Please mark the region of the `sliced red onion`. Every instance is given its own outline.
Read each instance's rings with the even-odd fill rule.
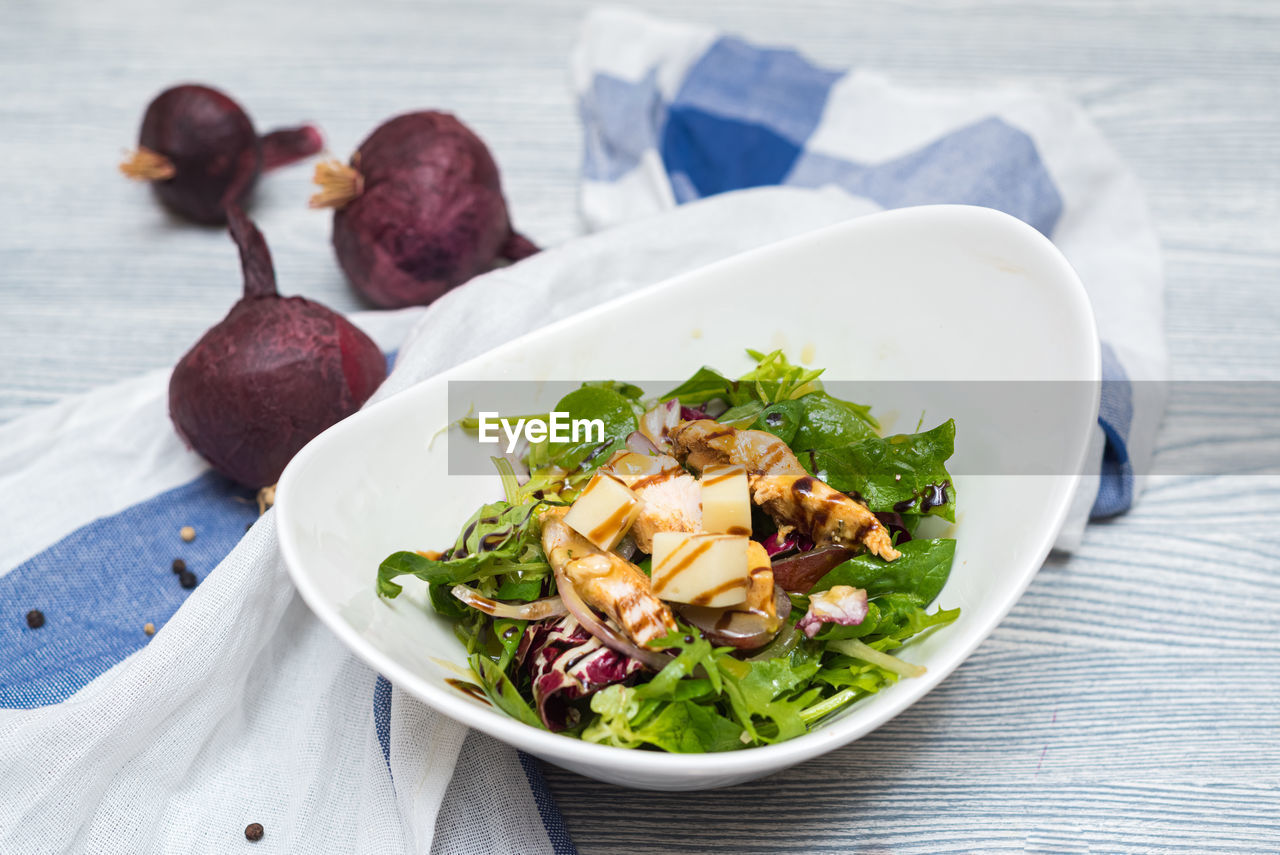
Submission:
[[[855,550],[839,546],[827,546],[775,561],[772,565],[775,582],[785,590],[797,593],[806,593],[829,571],[856,554]]]
[[[578,593],[572,583],[562,571],[556,569],[554,573],[559,593],[569,613],[573,615],[584,629],[614,651],[630,656],[656,671],[660,670],[671,661],[671,656],[665,653],[642,648],[604,623]]]
[[[743,606],[716,608],[678,604],[673,604],[673,608],[690,623],[698,628],[714,644],[732,646],[741,649],[757,649],[770,642],[778,632],[778,627],[785,625],[791,606],[790,600],[782,590],[775,585],[775,606],[778,616],[773,620],[761,612],[747,609]]]
[[[619,543],[614,551],[625,559],[630,560],[637,550],[639,546],[629,532]]]
[[[458,583],[451,590],[452,595],[470,607],[494,617],[501,618],[533,621],[562,616],[568,612],[560,596],[553,596],[526,603],[510,603],[492,599],[485,596],[475,589]]]
[[[679,424],[681,417],[681,408],[678,400],[673,400],[661,402],[641,416],[639,420],[639,432],[649,440],[654,446],[656,451],[665,452],[671,450],[670,432]]]
[[[803,631],[807,638],[814,638],[821,629],[823,624],[832,623],[844,626],[860,625],[868,611],[867,594],[865,590],[845,585],[836,585],[829,589],[810,596],[808,611],[797,624],[797,628]]]
[[[808,552],[814,548],[814,542],[809,538],[792,529],[785,537],[781,537],[776,531],[760,543],[771,559],[781,555],[788,555],[794,552]]]
[[[894,544],[899,545],[911,541],[912,537],[901,514],[896,512],[876,512],[875,516],[884,525]]]
[[[629,434],[625,442],[627,449],[632,452],[648,456],[660,454],[658,447],[646,436],[641,431],[637,430]]]
[[[802,633],[793,625],[786,622],[771,643],[752,656],[748,657],[748,661],[764,661],[769,659],[786,657],[797,645],[802,637]]]

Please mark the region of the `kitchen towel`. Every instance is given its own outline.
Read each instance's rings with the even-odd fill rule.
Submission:
[[[0,795],[0,853],[250,852],[242,830],[253,821],[266,828],[260,851],[335,852],[561,853],[574,851],[535,761],[426,709],[355,659],[305,608],[284,573],[270,513],[259,519],[251,496],[212,473],[174,436],[166,414],[167,372],[155,372],[0,426]],[[840,180],[795,181],[794,167],[773,181],[787,185],[725,192],[734,184],[769,184],[753,171],[764,156],[698,138],[694,131],[727,115],[715,109],[677,133],[695,154],[666,154],[665,139],[686,81],[727,43],[731,57],[756,55],[759,112],[746,116],[797,134],[796,122],[765,114],[802,99],[769,88],[800,85],[809,66],[792,53],[761,50],[709,33],[609,11],[591,15],[573,61],[587,137],[583,207],[593,227],[620,224],[478,278],[426,308],[353,316],[396,360],[378,400],[538,326],[680,272],[765,243],[905,201],[981,201],[980,197],[933,198],[920,185],[889,200],[884,187],[952,174],[984,151],[989,171],[965,186],[991,188],[988,203],[1000,206],[999,186],[1022,172],[1000,172],[1000,149],[1023,164],[1042,146],[1026,138],[1035,115],[1061,136],[1041,166],[1062,206],[1051,223],[1042,200],[1021,208],[1070,252],[1093,294],[1115,360],[1133,378],[1154,367],[1133,354],[1163,355],[1159,326],[1142,346],[1111,328],[1150,330],[1149,308],[1160,303],[1155,247],[1133,182],[1074,109],[1015,94],[923,95],[857,75],[829,77],[823,119],[836,108],[841,80],[863,81],[862,103],[902,99],[902,121],[886,105],[865,119],[857,135],[879,139],[885,157],[875,162],[865,138],[830,175],[872,170],[861,194]],[[891,169],[891,148],[919,139],[926,103],[955,116],[963,103],[1006,106],[1001,121],[1024,135],[1004,133],[940,166]],[[1153,417],[1131,401],[1132,411],[1119,437],[1132,465],[1137,428]],[[180,557],[199,582],[186,590],[170,567]],[[649,79],[657,95],[629,113],[627,93],[644,91]],[[737,66],[711,77],[731,91],[745,79]],[[709,179],[698,160],[710,160],[733,180]],[[37,608],[45,622],[33,629],[24,616]],[[1134,238],[1129,249],[1116,248],[1117,234]],[[185,524],[196,530],[190,543],[178,536]],[[1096,258],[1113,250],[1110,268]],[[1097,198],[1078,198],[1091,185]]]
[[[1099,422],[1084,483],[1057,546],[1066,550],[1077,546],[1087,520],[1127,511],[1140,491],[1164,408],[1167,361],[1163,316],[1163,283],[1158,242],[1138,183],[1080,108],[1070,101],[1016,87],[950,91],[902,87],[873,72],[823,69],[792,50],[757,46],[709,28],[666,22],[621,9],[600,9],[589,16],[572,59],[572,77],[584,129],[582,209],[590,228],[601,229],[735,189],[768,185],[839,188],[876,209],[954,202],[992,207],[1022,219],[1053,240],[1077,270],[1092,301],[1102,341],[1103,386]]]
[[[535,761],[430,710],[394,688],[347,651],[311,614],[288,582],[276,542],[272,512],[259,519],[253,496],[212,473],[175,435],[167,417],[167,370],[77,397],[0,427],[0,720],[0,853],[227,853],[246,846],[244,827],[260,821],[272,846],[254,851],[373,853],[564,853],[574,851]],[[553,320],[725,256],[868,212],[867,205],[837,190],[762,188],[723,196],[565,244],[474,280],[426,308],[352,316],[386,350],[397,349],[394,369],[374,401]],[[176,557],[199,579],[194,590],[183,589],[171,566]],[[24,619],[30,609],[43,613],[44,625],[32,629]],[[196,530],[190,543],[178,534],[188,524]]]

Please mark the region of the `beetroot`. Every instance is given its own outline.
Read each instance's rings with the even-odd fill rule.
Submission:
[[[162,92],[148,105],[139,134],[139,147],[120,168],[127,177],[151,182],[155,194],[165,206],[178,215],[199,223],[216,224],[226,221],[225,209],[231,204],[243,202],[256,183],[259,173],[318,153],[324,145],[319,131],[311,125],[276,131],[259,138],[247,113],[232,99],[220,91],[201,85],[180,85]]]
[[[427,110],[400,116],[381,124],[361,145],[347,166],[335,161],[318,165],[315,180],[322,190],[311,199],[312,207],[334,207],[333,242],[338,260],[356,290],[376,305],[389,308],[430,303],[455,286],[492,267],[497,259],[520,260],[539,249],[512,229],[500,185],[498,169],[484,143],[452,115]]]
[[[228,208],[231,235],[240,249],[245,293],[222,322],[211,328],[177,364],[170,380],[169,401],[171,419],[182,438],[222,474],[246,486],[257,489],[274,483],[294,454],[321,431],[356,411],[375,390],[386,374],[385,358],[372,340],[344,318],[321,305],[300,297],[282,298],[277,293],[272,261],[263,236],[237,205]]]

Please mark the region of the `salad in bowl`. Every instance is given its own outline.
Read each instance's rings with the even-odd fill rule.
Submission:
[[[924,534],[955,522],[956,492],[946,466],[954,446],[954,421],[910,434],[883,436],[868,406],[836,398],[822,388],[821,371],[791,364],[781,352],[749,352],[757,367],[735,380],[707,367],[655,399],[634,385],[611,381],[587,383],[565,396],[551,413],[524,419],[544,423],[561,414],[598,429],[567,438],[543,429],[495,459],[506,495],[477,509],[447,549],[394,552],[377,569],[377,592],[384,598],[398,597],[404,576],[425,580],[432,609],[449,620],[467,652],[473,681],[449,681],[529,725],[597,744],[680,753],[731,751],[795,738],[867,695],[925,671],[892,653],[915,637],[955,621],[960,609],[930,608],[950,574],[956,541]],[[480,433],[483,419],[467,418],[462,427]]]

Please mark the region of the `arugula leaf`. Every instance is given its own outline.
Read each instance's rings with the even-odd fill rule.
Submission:
[[[872,511],[933,514],[954,522],[956,491],[944,463],[954,451],[955,424],[952,419],[931,430],[921,433],[869,438],[843,446],[818,450],[801,458],[810,471],[840,491],[860,495]]]
[[[433,582],[428,584],[428,596],[434,610],[438,613],[454,619],[460,619],[468,612],[473,610],[452,595],[451,591],[454,583],[439,583]],[[393,599],[399,592],[397,589],[396,594],[390,595]]]
[[[522,578],[541,578],[549,574],[550,568],[538,544],[539,528],[536,514],[542,502],[514,505],[501,501],[483,506],[469,521],[452,549],[436,559],[414,552],[403,551],[392,554],[379,566],[377,588],[381,596],[393,598],[399,595],[403,587],[392,580],[400,576],[413,575],[435,585],[451,585],[506,573],[519,573]]]
[[[910,594],[922,604],[931,603],[946,583],[954,557],[955,541],[951,539],[934,539],[930,540],[913,540],[898,547],[902,555],[891,563],[868,553],[856,556],[832,569],[813,586],[812,592],[827,590],[836,585],[846,585],[864,589],[873,597],[891,593]]]
[[[721,673],[717,665],[716,649],[699,633],[682,627],[671,631],[663,638],[651,642],[650,647],[665,649],[678,648],[680,652],[655,676],[647,683],[637,688],[638,696],[643,699],[674,698],[679,682],[700,667],[713,690],[718,694],[721,690]]]
[[[505,671],[517,652],[520,642],[523,637],[528,621],[505,618],[493,619],[492,626],[492,631],[494,638],[502,651],[497,663],[500,670]]]
[[[532,578],[503,578],[493,597],[499,600],[529,602],[537,599],[542,596],[544,577],[540,576]]]
[[[494,705],[514,718],[539,729],[546,729],[533,707],[524,699],[501,667],[484,655],[472,654],[468,660],[487,696]]]
[[[797,398],[822,388],[817,378],[823,373],[823,369],[807,369],[791,364],[780,349],[765,353],[748,349],[747,353],[758,362],[756,368],[739,378],[739,385],[754,389],[755,397],[764,404]]]
[[[822,388],[817,378],[823,373],[821,369],[808,369],[791,364],[780,349],[767,353],[748,349],[747,354],[757,361],[757,366],[735,381],[708,367],[701,368],[689,379],[664,395],[661,400],[679,399],[684,406],[695,407],[715,399],[722,399],[735,408],[752,402],[764,405],[797,398]],[[723,416],[718,420],[725,421]]]

